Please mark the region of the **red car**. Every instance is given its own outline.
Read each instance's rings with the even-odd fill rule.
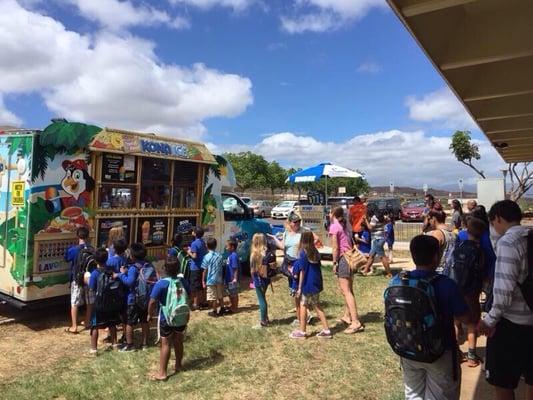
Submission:
[[[402,206],[401,211],[400,217],[403,222],[413,221],[420,222],[424,221],[424,214],[423,216],[425,205],[423,201],[417,201],[415,202],[411,202],[407,203]]]

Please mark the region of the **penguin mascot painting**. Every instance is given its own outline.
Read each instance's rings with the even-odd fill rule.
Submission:
[[[95,189],[95,180],[89,175],[86,160],[79,159],[74,161],[66,160],[62,162],[62,167],[65,171],[65,175],[61,182],[61,187],[68,196],[59,196],[56,188],[48,188],[45,195],[46,201],[46,209],[51,213],[60,212],[69,207],[78,207],[83,208],[89,206],[91,197],[90,193]]]

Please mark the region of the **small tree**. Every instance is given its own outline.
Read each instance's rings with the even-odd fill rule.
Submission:
[[[288,176],[287,171],[283,168],[276,161],[272,161],[274,162],[269,163],[267,169],[266,177],[266,182],[272,193],[273,196],[276,189],[280,189],[286,186],[285,182]]]
[[[268,162],[260,155],[255,154],[249,151],[245,152],[241,152],[237,154],[233,153],[226,153],[225,155],[226,159],[230,162],[233,167],[238,187],[243,193],[250,188],[266,187],[266,179],[268,168]]]
[[[508,163],[508,169],[511,182],[511,187],[509,191],[509,195],[511,200],[517,201],[533,187],[533,171],[529,171],[530,162],[526,162],[522,163]]]
[[[480,158],[479,147],[475,144],[471,142],[471,133],[468,131],[456,131],[452,137],[452,141],[449,148],[455,156],[457,160],[473,169],[477,173],[483,178],[485,179],[484,173],[473,165],[472,160],[479,160]]]

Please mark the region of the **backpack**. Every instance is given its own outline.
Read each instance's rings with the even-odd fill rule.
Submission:
[[[188,295],[182,283],[181,279],[167,278],[163,279],[169,281],[169,285],[167,293],[165,305],[161,306],[161,310],[166,320],[167,324],[171,327],[181,327],[188,324],[190,313],[190,308],[188,304]]]
[[[427,279],[419,278],[412,278],[407,270],[394,277],[384,293],[385,307],[385,319],[384,324],[387,340],[393,351],[400,356],[412,360],[427,363],[432,363],[442,356],[445,351],[444,340],[445,335],[442,321],[439,315],[433,283],[441,275],[435,274]]]
[[[135,292],[135,302],[138,307],[144,310],[147,309],[150,296],[152,289],[155,284],[159,279],[159,277],[155,268],[151,263],[145,262],[142,266],[136,265],[138,272],[137,284]]]
[[[524,299],[530,310],[533,311],[533,229],[528,230],[527,243],[527,264],[528,272],[526,277],[523,282],[518,284]]]
[[[478,242],[471,240],[465,240],[456,245],[453,254],[453,260],[450,266],[444,269],[443,274],[455,281],[462,292],[467,293],[481,289],[483,277],[483,270],[484,268],[482,251]]]
[[[450,269],[454,261],[454,257],[453,257],[456,244],[456,237],[454,233],[443,229],[440,229],[444,237],[445,243],[445,248],[441,258],[439,267],[437,268],[437,272],[445,271]]]
[[[80,250],[73,265],[73,279],[80,287],[84,285],[84,276],[86,272],[92,272],[97,268],[97,264],[94,258],[95,253],[95,249],[91,246],[86,244],[87,245],[80,245]]]
[[[115,314],[120,312],[124,309],[125,303],[125,292],[124,287],[119,279],[113,279],[113,275],[105,271],[98,276],[96,296],[95,297],[95,310],[98,312],[113,313]]]

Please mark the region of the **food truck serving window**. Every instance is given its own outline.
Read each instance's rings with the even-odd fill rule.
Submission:
[[[198,193],[196,193],[196,184],[198,177],[198,165],[193,163],[176,161],[174,163],[173,193],[172,206],[174,208],[197,208]]]
[[[136,161],[135,156],[106,153],[102,154],[102,171],[101,182],[113,182],[136,183],[137,175]]]
[[[165,209],[170,207],[170,181],[171,161],[163,159],[153,158],[143,158],[142,161],[141,194],[141,208]]]

